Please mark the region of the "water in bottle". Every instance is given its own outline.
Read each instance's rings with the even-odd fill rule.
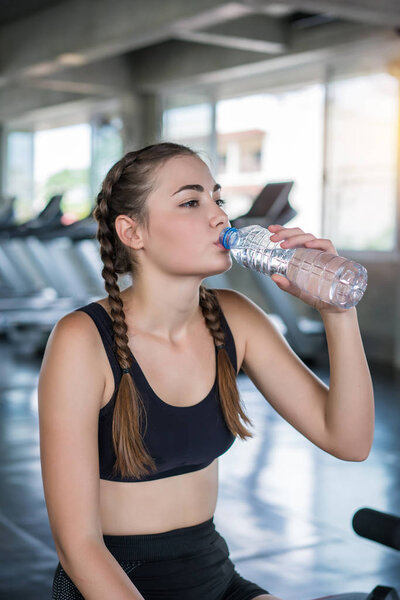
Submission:
[[[301,247],[286,249],[280,247],[280,241],[271,243],[270,238],[273,234],[267,229],[259,225],[250,225],[239,229],[232,227],[225,227],[220,234],[219,242],[223,247],[230,250],[238,263],[245,267],[270,276],[276,273],[284,276],[291,282],[314,297],[324,302],[346,309],[355,306],[361,299],[367,286],[367,271],[364,266],[349,259],[321,250]]]

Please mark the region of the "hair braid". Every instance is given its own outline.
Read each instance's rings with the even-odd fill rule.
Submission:
[[[139,392],[129,375],[130,359],[130,352],[128,344],[127,326],[118,281],[116,266],[115,230],[110,224],[110,205],[114,187],[120,179],[125,168],[133,164],[138,153],[130,152],[114,165],[110,170],[97,197],[97,205],[93,212],[93,216],[98,221],[97,239],[100,245],[100,253],[103,264],[102,275],[104,279],[110,307],[114,337],[114,351],[122,370],[122,376],[117,396],[113,418],[112,429],[113,442],[116,459],[113,469],[113,475],[121,473],[122,477],[133,476],[138,478],[149,473],[148,469],[143,465],[148,464],[152,470],[157,469],[154,461],[145,449],[143,439],[140,433],[143,419],[146,415],[144,404]],[[130,403],[132,397],[136,400]]]
[[[213,337],[216,346],[223,346],[217,351],[218,371],[218,388],[220,392],[221,407],[228,427],[233,434],[237,435],[242,439],[249,437],[253,437],[253,434],[240,423],[237,418],[238,413],[245,423],[252,425],[252,423],[243,410],[240,397],[235,380],[236,374],[225,347],[225,334],[221,323],[220,310],[220,306],[216,295],[213,290],[201,285],[199,297],[201,309],[207,326]],[[231,385],[233,380],[236,385]]]
[[[138,153],[130,152],[114,165],[110,170],[97,197],[97,205],[92,214],[99,224],[96,237],[100,245],[100,253],[103,264],[102,275],[105,282],[105,288],[108,294],[108,299],[111,311],[111,316],[113,321],[115,352],[119,363],[122,369],[128,369],[130,365],[127,328],[120,291],[115,263],[116,250],[115,245],[115,235],[112,227],[109,222],[110,218],[110,212],[109,207],[111,200],[114,185],[118,182],[125,168],[133,163]]]

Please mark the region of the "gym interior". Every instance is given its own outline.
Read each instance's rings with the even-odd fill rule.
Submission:
[[[374,388],[376,434],[366,461],[340,460],[312,444],[275,411],[242,370],[236,379],[248,415],[255,424],[254,438],[237,443],[219,458],[220,489],[214,523],[229,543],[231,557],[242,575],[286,600],[306,600],[324,598],[395,600],[400,592],[400,153],[400,6],[396,0],[234,0],[124,0],[117,3],[111,0],[0,0],[0,598],[7,600],[41,600],[51,597],[51,581],[58,559],[48,521],[41,477],[37,384],[46,341],[57,320],[78,307],[106,296],[92,210],[103,178],[124,153],[162,140],[182,143],[199,152],[221,187],[231,225],[237,229],[249,225],[296,227],[333,242],[338,254],[366,267],[369,283],[357,307],[358,322]],[[318,311],[282,290],[267,276],[233,262],[231,270],[205,279],[208,287],[235,289],[246,295],[265,311],[296,354],[328,387],[330,382],[329,356],[324,326]],[[371,509],[370,538],[355,531],[354,517],[359,509]],[[121,290],[131,283],[124,275],[119,282]]]

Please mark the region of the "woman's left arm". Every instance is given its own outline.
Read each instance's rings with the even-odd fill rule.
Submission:
[[[341,313],[319,311],[325,327],[329,355],[330,369],[330,380],[328,396],[325,412],[326,418],[326,426],[331,436],[344,451],[357,456],[362,460],[368,456],[373,442],[374,430],[374,392],[370,373],[364,350],[358,323],[356,308],[352,307]]]
[[[358,323],[356,307],[343,309],[315,299],[291,283],[284,277],[273,275],[272,278],[279,287],[304,301],[319,311],[325,328],[328,348],[330,367],[330,382],[328,396],[325,407],[325,418],[326,428],[332,440],[347,454],[359,456],[362,461],[368,456],[373,442],[374,428],[374,392],[370,373],[364,350]],[[272,225],[267,228],[274,234],[270,237],[274,242],[281,241],[281,247],[288,248],[302,246],[312,249],[319,249],[338,255],[330,239],[317,239],[312,234],[304,233],[300,228],[285,228],[279,225]]]

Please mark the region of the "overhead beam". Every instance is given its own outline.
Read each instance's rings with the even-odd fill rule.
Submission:
[[[65,69],[52,75],[47,77],[25,78],[24,83],[29,85],[34,88],[85,94],[96,94],[101,97],[115,96],[117,93],[129,92],[135,87],[135,83],[132,77],[132,71],[125,55],[123,55],[77,67]]]
[[[331,23],[320,27],[314,32],[298,32],[292,35],[290,47],[284,55],[264,58],[261,54],[180,41],[164,43],[152,48],[136,51],[131,58],[132,74],[137,87],[144,90],[161,92],[166,89],[181,86],[216,84],[226,80],[244,77],[252,74],[263,73],[295,65],[305,64],[335,56],[339,51],[347,52],[359,42],[372,43],[374,39],[384,39],[396,36],[390,31],[377,32],[376,28],[352,23]]]
[[[237,19],[228,21],[208,28],[204,30],[184,30],[175,35],[175,37],[184,40],[245,50],[264,53],[277,54],[285,52],[287,49],[289,34],[288,25],[282,20],[268,17],[264,15],[250,15]]]
[[[6,122],[36,110],[45,110],[51,107],[81,100],[87,99],[87,95],[46,90],[32,89],[21,86],[14,86],[0,91],[0,122]]]
[[[364,41],[367,45],[373,44],[374,40],[386,40],[387,36],[396,37],[390,30],[381,30],[364,25],[348,23],[330,23],[308,31],[292,32],[289,46],[285,55],[266,58],[260,53],[178,40],[165,42],[145,49],[138,50],[122,57],[118,57],[79,67],[69,69],[47,78],[39,78],[31,82],[31,86],[58,91],[90,93],[105,97],[119,93],[134,91],[160,92],[164,89],[178,85],[182,86],[215,83],[243,77],[285,69],[294,65],[309,64],[315,61],[327,59]]]
[[[397,38],[395,32],[355,23],[330,23],[307,30],[287,31],[285,21],[259,16],[260,25],[257,30],[256,19],[245,10],[243,4],[236,2],[213,2],[213,8],[203,9],[208,0],[194,2],[197,8],[201,3],[202,11],[197,13],[192,5],[192,12],[177,22],[171,23],[167,40],[147,48],[138,48],[124,56],[116,56],[80,65],[77,55],[64,53],[63,63],[54,74],[39,76],[40,70],[38,63],[33,69],[38,75],[24,78],[23,86],[16,76],[10,76],[13,83],[0,91],[0,121],[27,112],[87,98],[110,98],[126,93],[157,93],[179,86],[206,86],[252,77],[274,71],[325,60],[347,52],[358,43],[372,44],[374,39]],[[272,39],[278,44],[283,41],[286,45],[285,54],[265,57],[265,46],[263,52],[230,46],[223,38],[234,38],[247,41],[253,35],[261,44],[264,31],[268,32],[268,41]],[[185,41],[181,39],[170,39],[183,36],[189,27],[198,27],[203,34],[220,36],[220,45]],[[266,8],[266,3],[259,0],[251,0],[251,10],[260,10],[261,4]],[[156,5],[159,0],[148,0],[147,4]],[[273,39],[273,23],[278,27]],[[211,25],[214,17],[219,24]],[[130,44],[137,45],[137,38]],[[100,5],[108,1],[100,0]],[[82,0],[84,5],[89,0]],[[4,41],[0,38],[0,46]]]
[[[291,7],[305,12],[330,14],[343,19],[355,22],[387,27],[400,27],[400,5],[398,0],[293,0],[274,0],[273,2],[262,0],[251,0],[252,7],[270,14],[269,6],[272,4],[278,6]]]
[[[135,51],[126,56],[102,61],[98,63],[70,69],[48,78],[25,81],[25,86],[10,86],[0,91],[0,122],[40,109],[83,99],[89,95],[89,99],[104,99],[134,93],[159,93],[180,87],[206,88],[212,85],[234,85],[234,80],[246,80],[253,83],[261,77],[266,78],[267,74],[299,66],[322,64],[332,59],[337,60],[341,55],[345,56],[357,48],[371,49],[375,43],[387,44],[390,39],[399,42],[398,38],[388,29],[377,33],[375,28],[349,23],[331,23],[308,32],[300,31],[292,35],[290,48],[283,56],[266,57],[260,53],[187,42],[180,40],[165,42],[149,48]]]
[[[27,17],[0,27],[0,84],[4,85],[27,76],[45,76],[69,67],[86,64],[170,39],[176,33],[185,28],[204,27],[252,12],[244,3],[225,0],[176,0],[171,1],[159,0],[114,0],[67,0]]]
[[[68,69],[44,78],[25,78],[24,84],[18,83],[0,89],[0,122],[14,118],[25,113],[47,108],[87,96],[102,98],[111,98],[128,94],[152,91],[141,85],[137,67],[146,58],[146,68],[158,70],[155,63],[164,60],[163,82],[170,75],[175,78],[177,68],[182,77],[191,75],[190,64],[194,66],[194,70],[207,71],[211,62],[217,69],[225,69],[262,59],[260,53],[218,48],[179,41],[169,41],[145,50],[137,51],[125,56],[112,58],[96,63]],[[187,66],[183,70],[183,62]]]
[[[265,61],[265,55],[259,53],[198,43],[179,40],[174,40],[132,53],[130,57],[133,78],[138,88],[149,91],[160,91],[166,86],[172,86],[176,83],[185,82],[190,85],[191,82],[196,82],[209,75],[232,70],[238,67],[246,68],[247,66]]]

